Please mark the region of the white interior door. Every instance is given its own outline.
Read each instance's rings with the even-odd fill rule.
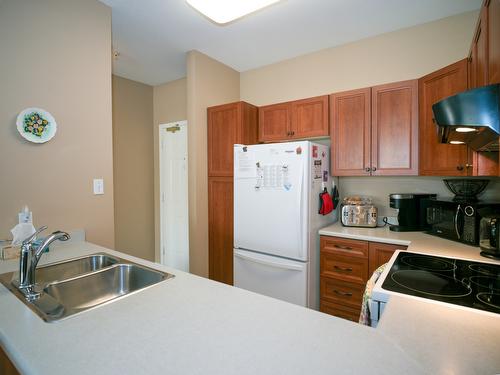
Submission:
[[[160,260],[162,264],[185,271],[189,271],[188,202],[187,137],[187,120],[159,125],[159,132],[160,150],[159,154],[160,180]]]

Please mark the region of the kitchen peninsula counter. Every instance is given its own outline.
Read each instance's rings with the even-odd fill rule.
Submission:
[[[44,264],[99,252],[104,252],[174,274],[176,277],[119,300],[55,323],[47,323],[42,320],[4,287],[0,285],[0,344],[22,374],[34,375],[83,374],[362,374],[396,374],[447,373],[449,346],[456,342],[443,341],[442,335],[412,336],[406,327],[402,327],[401,335],[396,323],[412,321],[411,312],[394,320],[394,325],[388,319],[380,329],[374,329],[291,304],[229,286],[103,248],[87,242],[76,242],[57,246],[41,259]],[[483,330],[478,333],[481,337],[462,337],[464,346],[481,339],[485,344],[480,363],[474,348],[469,353],[456,359],[457,374],[464,373],[494,373],[493,369],[500,370],[499,350],[494,341],[499,339],[498,328],[485,338]],[[17,270],[17,261],[2,261],[0,265],[0,273]],[[426,324],[416,319],[411,328],[419,333],[419,324]]]

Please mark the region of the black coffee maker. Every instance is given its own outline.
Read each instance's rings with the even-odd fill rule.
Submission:
[[[405,193],[389,194],[390,202],[390,207],[398,210],[398,225],[390,225],[390,230],[399,232],[416,231],[423,231],[429,228],[426,221],[426,213],[429,200],[435,200],[437,195],[433,194]]]

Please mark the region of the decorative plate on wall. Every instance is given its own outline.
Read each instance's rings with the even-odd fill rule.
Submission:
[[[48,112],[39,108],[27,108],[19,113],[16,123],[18,132],[28,141],[36,143],[44,143],[50,140],[55,134],[57,130],[57,125],[53,116]]]

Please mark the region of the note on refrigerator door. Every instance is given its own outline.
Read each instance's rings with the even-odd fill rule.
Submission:
[[[242,147],[237,153],[235,160],[237,176],[239,178],[257,178],[257,167],[254,153],[247,151],[246,147]]]

